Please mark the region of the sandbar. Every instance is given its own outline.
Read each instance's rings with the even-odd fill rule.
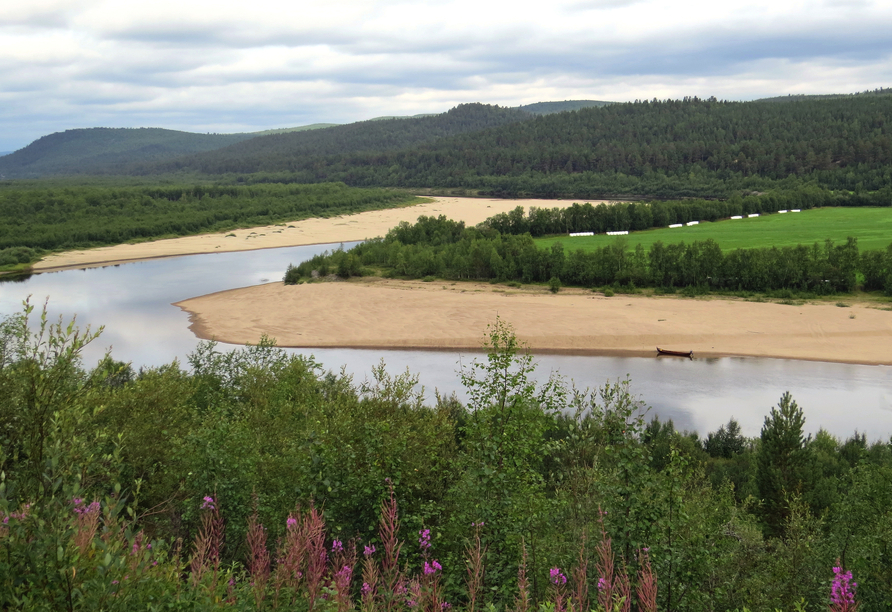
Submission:
[[[475,225],[498,213],[510,211],[519,206],[544,208],[567,207],[573,204],[573,200],[504,199],[455,197],[433,197],[431,202],[410,206],[365,212],[328,218],[314,218],[280,224],[184,237],[71,251],[50,255],[32,266],[33,271],[40,272],[104,266],[139,260],[185,255],[240,251],[331,243],[359,241],[384,235],[402,221],[413,223],[421,216],[444,216],[457,221],[463,221],[469,226]],[[597,200],[574,200],[581,202],[601,203]]]
[[[236,344],[257,343],[263,335],[276,339],[279,346],[315,348],[328,347],[415,349],[480,349],[487,326],[498,318],[512,325],[518,338],[534,351],[586,354],[656,355],[655,347],[694,352],[695,357],[750,356],[882,365],[892,365],[892,312],[854,301],[850,307],[839,307],[832,303],[781,304],[722,299],[686,299],[670,296],[603,295],[580,289],[565,289],[555,295],[538,286],[516,289],[483,283],[402,281],[372,278],[339,282],[321,282],[287,286],[277,282],[188,299],[175,304],[190,314],[191,329],[198,337]]]

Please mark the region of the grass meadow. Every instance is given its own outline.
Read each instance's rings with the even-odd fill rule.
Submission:
[[[769,214],[754,218],[730,219],[713,222],[702,222],[698,225],[678,228],[663,228],[634,232],[621,238],[626,240],[630,249],[641,243],[646,250],[656,242],[670,243],[704,241],[711,238],[726,252],[742,248],[778,247],[823,242],[828,238],[836,243],[843,242],[850,236],[856,237],[860,251],[884,249],[892,242],[892,208],[824,208],[805,210],[799,213]],[[553,243],[562,242],[567,250],[583,249],[587,251],[602,247],[615,241],[618,237],[601,234],[589,237],[571,237],[564,235],[536,239],[536,244],[541,248],[549,248]]]

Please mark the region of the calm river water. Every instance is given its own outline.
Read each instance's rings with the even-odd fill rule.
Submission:
[[[554,370],[579,387],[598,387],[606,381],[630,376],[633,391],[663,420],[671,418],[679,429],[697,430],[702,436],[735,417],[746,435],[757,435],[765,416],[788,389],[805,412],[807,430],[813,433],[822,427],[843,438],[857,431],[866,432],[869,439],[888,439],[892,433],[892,368],[787,360],[746,358],[697,359],[600,357],[557,355],[537,355],[537,376],[545,379]],[[134,367],[160,365],[178,359],[182,365],[198,341],[188,329],[188,316],[171,303],[194,296],[281,279],[287,264],[299,262],[336,245],[313,246],[188,256],[130,263],[118,266],[40,274],[21,282],[0,282],[0,316],[21,312],[21,302],[29,296],[38,307],[48,297],[52,317],[76,315],[79,326],[106,327],[99,340],[84,353],[87,365],[96,362],[109,346],[115,359],[132,362]],[[343,365],[360,382],[382,358],[391,374],[409,370],[419,376],[429,398],[435,389],[463,397],[458,368],[484,356],[471,352],[323,349],[295,350],[312,355],[328,369],[339,371]]]

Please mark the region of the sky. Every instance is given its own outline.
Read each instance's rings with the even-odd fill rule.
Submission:
[[[583,99],[620,101],[691,96],[736,100],[791,94],[848,93],[892,86],[892,0],[706,0],[551,0],[547,2],[474,0],[289,0],[216,1],[192,0],[5,0],[0,3],[0,151],[13,151],[48,133],[87,127],[158,127],[198,132],[242,132],[320,123],[346,123],[381,116],[445,112],[459,103],[476,102],[513,106],[543,101]]]

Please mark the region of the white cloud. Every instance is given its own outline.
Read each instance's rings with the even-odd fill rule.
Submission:
[[[790,93],[850,92],[892,84],[892,8],[881,0],[855,2],[750,0],[743,2],[628,0],[567,0],[560,2],[453,0],[447,1],[331,0],[228,2],[224,0],[157,0],[147,4],[117,0],[32,0],[0,5],[0,150],[19,147],[48,132],[89,125],[144,125],[223,132],[223,126],[256,129],[317,122],[346,122],[380,115],[440,112],[459,102],[480,101],[507,105],[574,98],[621,100],[692,95],[739,99]]]

